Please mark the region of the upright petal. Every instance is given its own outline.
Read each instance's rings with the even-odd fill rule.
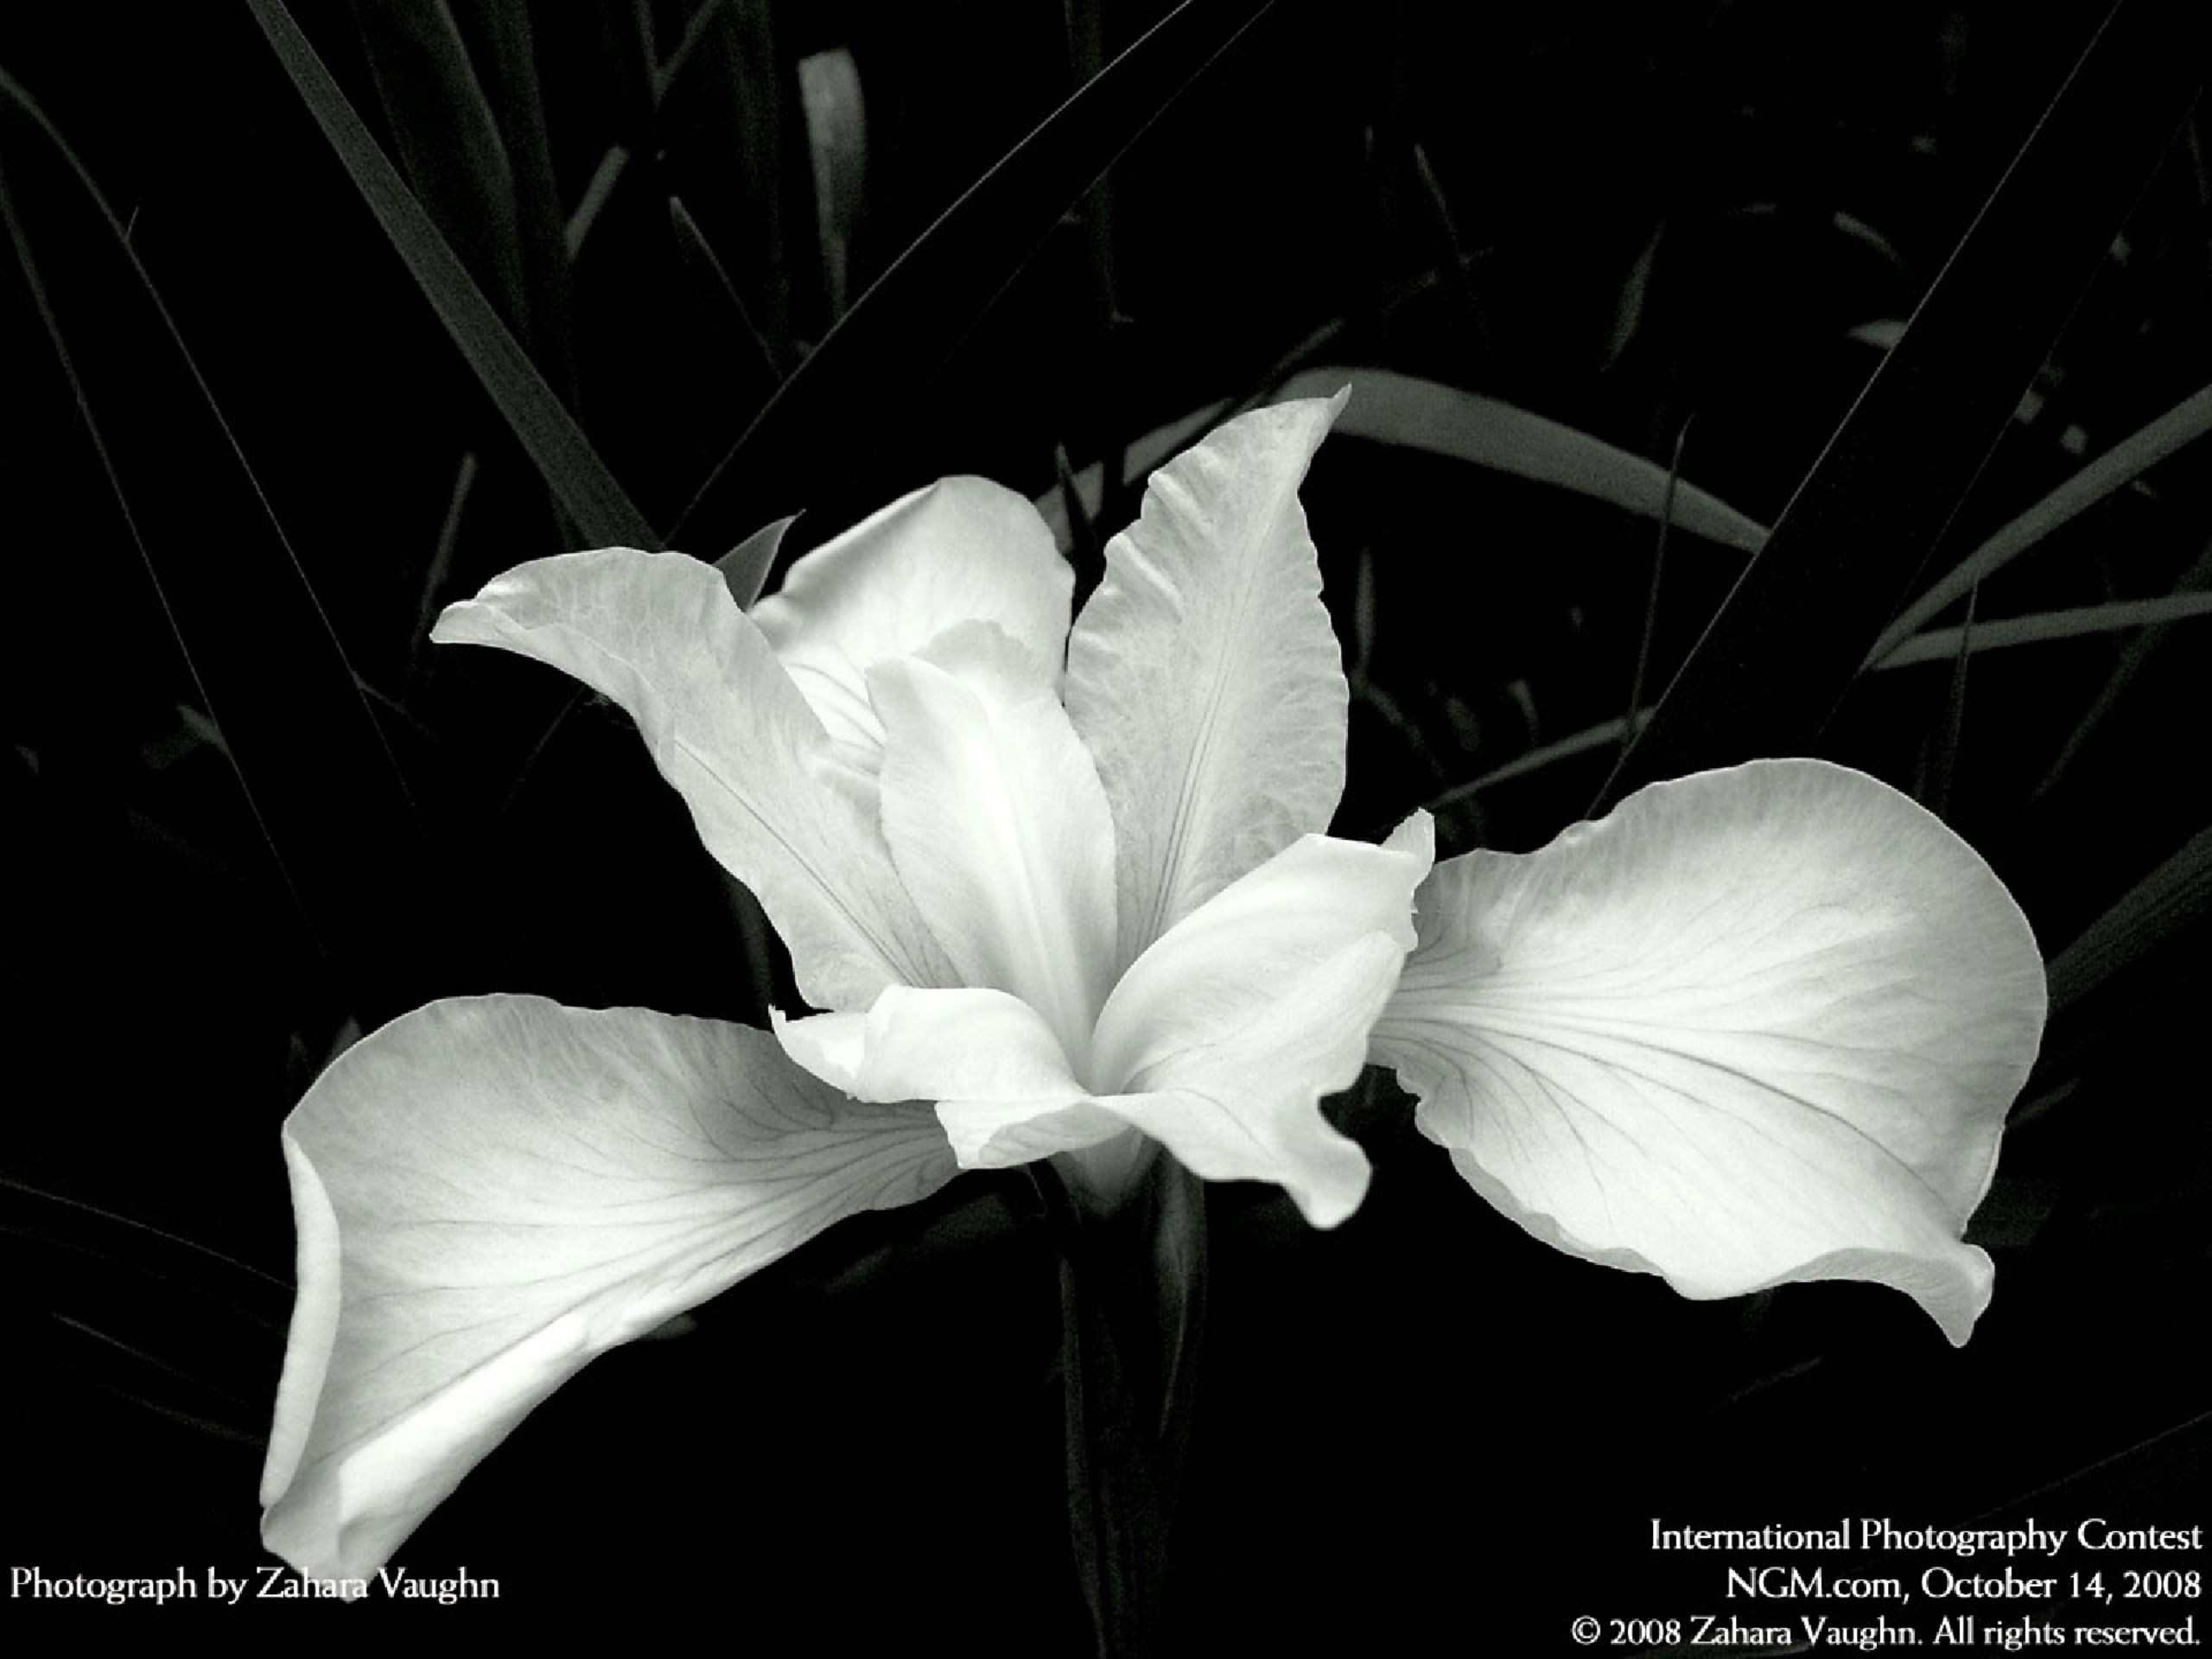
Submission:
[[[1046,1018],[1079,1076],[1086,1063],[1091,1030],[1111,981],[1116,899],[1113,819],[1090,757],[1077,736],[1041,664],[995,626],[973,623],[946,632],[921,655],[877,664],[868,680],[888,738],[880,776],[881,824],[899,876],[966,984],[1011,992]]]
[[[1015,493],[982,479],[954,476],[901,499],[797,561],[779,591],[760,601],[752,615],[832,736],[870,751],[880,748],[883,730],[869,703],[865,672],[878,662],[913,654],[947,629],[970,620],[992,622],[1047,664],[1056,685],[1069,632],[1072,572],[1034,507]]]
[[[791,1057],[821,1077],[867,1100],[910,1095],[932,1100],[963,1166],[997,1166],[1122,1141],[1133,1127],[1162,1143],[1205,1179],[1264,1180],[1285,1187],[1314,1225],[1332,1226],[1357,1208],[1370,1174],[1363,1154],[1325,1122],[1319,1099],[1354,1082],[1367,1059],[1369,1035],[1414,941],[1412,894],[1432,861],[1432,830],[1426,815],[1416,815],[1382,848],[1309,836],[1217,895],[1156,943],[1115,988],[1100,1019],[1087,1071],[1077,1073],[1046,1020],[1025,1001],[996,990],[887,988],[868,1014],[836,1014],[780,1024],[779,1033]]]
[[[497,645],[559,668],[620,704],[636,721],[662,773],[683,798],[710,854],[753,890],[791,951],[800,993],[818,1007],[865,1007],[886,983],[950,983],[950,968],[906,894],[878,829],[873,783],[835,762],[832,742],[754,624],[740,612],[717,570],[682,556],[608,549],[531,562],[493,581],[474,601],[448,607],[432,633],[436,640]]]
[[[1339,404],[1308,401],[1262,410],[1232,421],[1151,478],[1138,522],[1107,545],[1105,578],[1077,620],[1070,642],[1065,702],[1114,804],[1119,876],[1119,961],[1125,964],[1179,918],[1303,835],[1325,829],[1343,789],[1347,693],[1338,645],[1319,597],[1319,566],[1296,490]]]
[[[1440,864],[1420,895],[1421,941],[1375,1035],[1375,1052],[1421,1100],[1417,1121],[1481,1194],[1546,1243],[1595,1261],[1661,1274],[1686,1295],[1713,1298],[1798,1281],[1850,1277],[1889,1284],[1913,1296],[1955,1342],[1963,1342],[1990,1294],[1988,1258],[1959,1237],[1990,1179],[2005,1116],[2037,1051],[2045,1004],[2041,962],[2025,920],[1993,872],[1938,820],[1877,780],[1824,762],[1785,760],[1702,774],[1643,790],[1601,823],[1577,826],[1534,855],[1476,853]]]
[[[439,1002],[396,1020],[346,1052],[289,1118],[284,1138],[298,1230],[298,1294],[263,1482],[264,1537],[270,1549],[312,1577],[366,1577],[525,1414],[593,1357],[706,1300],[847,1215],[918,1200],[946,1179],[954,1163],[927,1107],[855,1104],[799,1071],[759,1031],[634,1010],[581,1011],[523,996]]]

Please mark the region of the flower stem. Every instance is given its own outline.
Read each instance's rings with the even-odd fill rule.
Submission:
[[[1034,1166],[1060,1255],[1063,1383],[1071,1542],[1101,1659],[1141,1659],[1157,1650],[1163,1623],[1172,1535],[1189,1440],[1205,1298],[1205,1229],[1203,1184],[1163,1153],[1125,1203],[1109,1214],[1085,1213],[1049,1168]]]

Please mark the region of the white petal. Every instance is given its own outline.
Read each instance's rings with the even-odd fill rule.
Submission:
[[[1375,932],[1355,941],[1299,979],[1211,1047],[1185,1051],[1141,1077],[1139,1091],[1101,1098],[1099,1104],[1164,1143],[1180,1162],[1206,1179],[1259,1179],[1282,1186],[1315,1227],[1333,1227],[1354,1212],[1365,1192],[1370,1172],[1364,1153],[1326,1122],[1318,1100],[1355,1083],[1367,1059],[1370,1032],[1389,997],[1405,957],[1401,940]]]
[[[439,1002],[397,1020],[345,1052],[288,1119],[284,1138],[298,1229],[298,1294],[263,1482],[264,1541],[302,1573],[318,1577],[366,1577],[527,1412],[589,1359],[697,1304],[849,1214],[918,1200],[946,1179],[954,1166],[942,1133],[925,1107],[855,1104],[791,1066],[766,1033],[637,1010],[582,1011],[524,996]]]
[[[1315,1225],[1335,1225],[1356,1207],[1368,1179],[1365,1157],[1322,1117],[1319,1098],[1353,1083],[1366,1060],[1369,1033],[1414,942],[1412,895],[1433,861],[1433,826],[1421,813],[1381,847],[1306,836],[1188,915],[1139,959],[1110,997],[1094,1051],[1094,1080],[1110,1090],[1099,1103],[1165,1143],[1185,1165],[1210,1179],[1262,1179],[1285,1186]]]
[[[1139,1128],[1205,1179],[1262,1180],[1284,1186],[1315,1226],[1334,1226],[1354,1211],[1367,1187],[1369,1165],[1357,1146],[1327,1124],[1319,1100],[1355,1082],[1368,1057],[1370,1032],[1414,941],[1411,899],[1433,858],[1432,825],[1418,814],[1380,848],[1310,835],[1216,896],[1147,951],[1108,1000],[1088,1073],[1072,1065],[1052,1026],[1024,1000],[994,989],[887,989],[867,1014],[836,1014],[778,1024],[779,1034],[795,1061],[862,1099],[931,1098],[963,1166],[998,1166],[1103,1146]]]
[[[1182,1052],[1216,1045],[1348,945],[1370,933],[1388,934],[1402,954],[1414,947],[1413,895],[1433,862],[1433,824],[1426,813],[1416,813],[1382,847],[1315,835],[1305,836],[1211,899],[1149,947],[1115,987],[1098,1023],[1091,1077],[1109,1093],[1124,1088]]]
[[[966,983],[1015,995],[1045,1017],[1079,1075],[1111,976],[1116,906],[1113,821],[1097,774],[1041,667],[1027,651],[988,625],[969,625],[946,632],[921,655],[877,664],[869,674],[870,691],[888,736],[880,780],[882,830],[906,890]]]
[[[873,784],[834,761],[832,743],[751,620],[740,613],[719,571],[679,555],[610,549],[532,562],[493,580],[476,600],[448,607],[433,632],[435,640],[497,645],[559,668],[620,703],[636,721],[662,773],[682,796],[709,850],[753,892],[791,951],[801,994],[819,1007],[865,1007],[885,983],[948,984],[956,977],[901,885],[878,829]]]
[[[797,561],[778,593],[760,601],[752,614],[831,735],[868,751],[880,749],[882,728],[869,704],[865,672],[878,662],[913,654],[944,631],[971,620],[994,623],[1046,664],[1056,686],[1069,629],[1072,572],[1035,509],[1020,496],[982,479],[955,476],[901,499]]]
[[[1480,1192],[1541,1239],[1592,1260],[1662,1274],[1684,1294],[1708,1298],[1822,1277],[1867,1279],[1904,1290],[1961,1343],[1990,1294],[1988,1258],[1959,1237],[1992,1175],[2004,1119],[2037,1050],[2045,1004],[2042,966],[2027,925],[2004,887],[1971,849],[1911,801],[1870,778],[1822,762],[1789,760],[1701,774],[1640,791],[1600,823],[1579,825],[1535,855],[1473,855],[1440,863],[1420,895],[1421,941],[1375,1035],[1375,1052],[1421,1100],[1417,1121]]]
[[[1319,597],[1319,571],[1296,490],[1338,405],[1311,401],[1263,409],[1231,422],[1152,477],[1138,522],[1108,544],[1106,577],[1077,620],[1070,641],[1065,697],[1077,729],[1094,756],[1115,813],[1119,875],[1119,962],[1125,963],[1199,904],[1300,836],[1325,829],[1343,788],[1347,692],[1338,649]]]
[[[932,1099],[954,1150],[963,1167],[995,1167],[1019,1164],[1062,1151],[1089,1147],[1127,1132],[1124,1122],[1094,1103],[1073,1074],[1056,1036],[1038,1012],[1016,997],[992,989],[910,989],[888,988],[866,1015],[837,1014],[777,1023],[778,1034],[793,1060],[835,1086],[866,1100]]]

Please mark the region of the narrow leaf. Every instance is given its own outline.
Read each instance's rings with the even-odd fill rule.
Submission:
[[[419,690],[428,677],[431,644],[429,635],[445,598],[445,588],[460,542],[461,528],[480,468],[474,452],[465,452],[460,461],[448,499],[423,575],[407,667],[407,683],[410,690]]]
[[[1970,644],[1966,642],[1966,627],[1933,629],[1904,640],[1873,665],[1878,669],[1892,669],[1951,659],[1964,649],[1970,654],[1993,649],[2077,638],[2095,633],[2162,625],[2212,613],[2212,593],[2191,592],[2152,600],[2117,601],[2102,605],[2050,612],[1972,625]]]
[[[1451,789],[1426,804],[1426,810],[1440,814],[1491,787],[1548,768],[1552,765],[1611,746],[1630,734],[1631,727],[1639,730],[1649,719],[1652,710],[1641,708],[1632,717],[1605,720],[1552,743],[1531,750],[1468,782]]]
[[[574,406],[576,378],[570,353],[571,308],[570,264],[563,242],[564,225],[529,8],[493,5],[470,15],[486,35],[487,61],[485,78],[512,170],[515,213],[526,302],[524,340],[532,359],[566,403]]]
[[[868,149],[864,102],[859,69],[849,49],[839,48],[804,57],[797,66],[808,139],[823,278],[833,317],[845,310],[849,291],[849,251],[865,201]]]
[[[657,108],[691,58],[722,7],[722,0],[702,0],[687,22],[676,47],[653,71],[652,83],[652,101]]]
[[[643,514],[634,506],[398,175],[280,0],[245,0],[257,22],[363,199],[470,366],[554,494],[588,541],[652,549],[661,545]]]
[[[1420,378],[1376,368],[1303,371],[1278,390],[1279,399],[1325,396],[1349,384],[1353,395],[1337,428],[1338,433],[1423,450],[1587,495],[1656,520],[1668,510],[1669,469],[1568,427],[1505,404]],[[1757,552],[1767,540],[1765,527],[1686,480],[1674,485],[1671,524],[1709,540],[1747,552]]]
[[[443,912],[428,871],[416,867],[422,837],[404,784],[329,622],[167,309],[87,171],[27,92],[0,73],[0,155],[23,189],[0,174],[0,216],[130,540],[157,592],[205,705],[219,726],[244,792],[290,890],[361,1013],[385,1014],[419,999],[426,955],[444,972],[468,972],[462,945],[433,919]],[[71,618],[96,666],[103,623],[96,603]],[[70,279],[54,285],[41,274],[48,256]],[[86,531],[97,543],[115,532],[95,520]]]
[[[724,577],[740,609],[749,610],[760,594],[775,561],[779,546],[797,516],[793,515],[775,520],[755,532],[714,563]]]
[[[1348,385],[1352,394],[1334,429],[1337,435],[1358,437],[1453,459],[1587,495],[1656,521],[1668,511],[1669,470],[1578,430],[1505,404],[1424,379],[1381,369],[1347,366],[1304,370],[1281,383],[1267,402],[1329,396]],[[1714,543],[1751,553],[1763,546],[1768,532],[1758,522],[1685,480],[1675,481],[1670,524]],[[1234,411],[1232,404],[1210,404],[1143,435],[1128,444],[1124,464],[1129,479],[1141,478]],[[1102,499],[1102,469],[1096,465],[1076,474],[1075,486],[1085,509],[1096,516]],[[1067,510],[1055,491],[1036,502],[1063,547],[1066,543]]]
[[[2053,760],[2030,794],[2027,804],[2032,808],[2047,798],[2088,748],[2093,738],[2126,697],[2143,670],[2174,637],[2171,623],[2156,622],[2125,645],[2100,690],[2065,738]],[[2212,543],[2206,544],[2176,584],[2177,593],[2212,590]]]
[[[2119,443],[1987,538],[1910,606],[1880,634],[1869,657],[1870,666],[1878,663],[1929,620],[1971,588],[2075,517],[2212,429],[2212,386],[2207,386]]]
[[[498,123],[446,0],[356,0],[353,9],[378,93],[388,118],[398,160],[415,194],[452,250],[517,334],[526,334],[527,312],[512,166]]]
[[[1821,728],[1947,529],[2082,290],[2097,269],[2198,91],[2207,10],[2118,0],[1812,471],[1599,798],[1602,808],[1647,781],[1804,747]]]
[[[798,207],[790,181],[804,175],[804,119],[795,104],[805,69],[794,65],[786,38],[793,26],[786,8],[756,3],[704,8],[696,33],[689,25],[677,50],[691,66],[677,77],[650,73],[645,90],[652,112],[649,127],[671,155],[680,156],[687,200],[725,263],[734,289],[762,335],[776,345],[779,368],[788,371],[798,340],[795,311],[811,314],[813,294],[823,289],[817,226]],[[729,404],[749,413],[765,404],[773,383]]]
[[[765,397],[782,375],[775,353],[754,321],[710,242],[680,197],[672,194],[667,200],[667,209],[677,251],[694,294],[697,313],[710,331],[721,337],[732,363],[744,378],[740,391],[755,391]]]
[[[566,256],[572,265],[581,254],[585,242],[626,168],[630,153],[620,144],[610,147],[602,156],[577,204],[563,226],[563,245]]]
[[[1125,445],[1121,458],[1124,484],[1148,474],[1233,412],[1229,404],[1210,404],[1150,431]],[[1096,526],[1105,506],[1105,467],[1096,462],[1071,474],[1065,487],[1050,490],[1033,502],[1064,553],[1074,546],[1068,497],[1071,490],[1084,517]]]
[[[2204,920],[2212,911],[2212,827],[2198,833],[2134,887],[2054,958],[2048,971],[2052,1008],[2068,1007],[2095,991],[2138,959]]]

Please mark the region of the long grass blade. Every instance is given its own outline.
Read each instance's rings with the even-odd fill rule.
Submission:
[[[2141,880],[2086,929],[2049,963],[2050,999],[2054,1012],[2080,1001],[2141,958],[2203,921],[2212,912],[2212,827],[2201,831]]]
[[[1973,624],[1971,627],[1942,628],[1914,636],[1875,665],[1879,671],[1955,661],[1961,656],[2014,646],[2089,637],[2102,632],[2162,626],[2212,613],[2212,593],[2189,593],[2157,600],[2130,601]],[[1647,723],[1654,711],[1639,708],[1632,719],[1608,719],[1519,756],[1466,783],[1458,785],[1426,804],[1430,811],[1443,811],[1497,785],[1522,778],[1615,743]]]
[[[150,1347],[128,1340],[79,1319],[53,1310],[48,1317],[83,1350],[84,1368],[68,1365],[75,1381],[95,1388],[206,1435],[247,1448],[265,1442],[264,1403],[249,1389],[228,1388],[204,1376],[199,1368],[163,1357]],[[179,1400],[178,1395],[215,1395],[207,1404],[234,1408],[220,1418]],[[68,1338],[56,1346],[73,1345]]]
[[[416,865],[423,836],[405,785],[327,618],[157,291],[85,166],[26,91],[0,73],[0,216],[130,539],[149,575],[276,866],[364,1020],[385,1018],[422,998],[426,939],[445,942],[435,884]],[[468,971],[464,951],[436,949],[436,973]],[[41,272],[49,252],[71,272],[67,285],[48,284]]]
[[[1615,745],[1649,721],[1652,710],[1643,708],[1630,716],[1605,720],[1551,743],[1529,751],[1466,783],[1456,785],[1425,804],[1427,810],[1439,813],[1465,802],[1497,785],[1533,774],[1559,763]]]
[[[446,0],[379,0],[353,7],[376,90],[388,119],[398,162],[414,194],[453,251],[518,335],[527,335],[528,311],[512,163],[493,111]]]
[[[1527,410],[1431,381],[1385,370],[1319,368],[1297,373],[1277,391],[1280,398],[1326,396],[1348,385],[1353,393],[1334,429],[1335,433],[1422,450],[1584,494],[1656,521],[1669,514],[1669,469]],[[1685,480],[1672,486],[1672,527],[1745,552],[1757,552],[1767,541],[1766,527]]]
[[[558,186],[529,8],[495,5],[468,15],[486,35],[488,86],[512,170],[516,220],[528,319],[523,340],[533,360],[567,406],[575,407],[576,380],[571,350],[573,297]]]
[[[428,681],[433,647],[430,636],[438,613],[447,599],[446,588],[460,543],[461,526],[480,467],[473,451],[462,454],[424,573],[418,598],[405,679],[410,691],[419,690]]]
[[[245,0],[248,8],[322,133],[414,280],[549,487],[583,537],[593,542],[652,548],[661,545],[648,522],[628,498],[385,156],[280,0]]]
[[[1751,563],[1599,798],[1600,810],[1643,782],[1808,746],[1824,725],[1942,538],[2081,294],[2097,270],[2199,90],[2207,10],[2117,0],[1909,322],[1788,505],[1766,547]]]
[[[2212,613],[2212,593],[2191,592],[2151,600],[2121,601],[1972,624],[1970,645],[1965,626],[1930,630],[1904,640],[1873,665],[1886,670],[1951,660],[1966,649],[1971,655],[1991,650],[2081,638],[2105,632],[2162,626]]]
[[[2175,636],[2171,623],[2155,622],[2122,650],[2098,692],[2067,735],[2044,773],[2030,793],[2026,804],[2031,808],[2044,803],[2088,749],[2093,738],[2125,700],[2141,672]],[[2212,590],[2212,543],[2208,543],[2176,584],[2177,593]]]
[[[1988,537],[1910,605],[1883,631],[1868,658],[1873,666],[1972,587],[2031,549],[2058,528],[2212,429],[2212,387],[2206,387],[2120,442]]]
[[[608,148],[594,170],[577,203],[563,225],[563,245],[566,258],[573,264],[579,257],[588,238],[625,173],[630,158],[628,150],[618,144]]]
[[[1645,690],[1662,585],[1669,536],[1680,486],[1681,466],[1689,426],[1687,420],[1675,434],[1653,550],[1643,615],[1624,717],[1631,728],[1637,711],[1645,706]]]
[[[1669,508],[1670,470],[1569,427],[1508,404],[1413,376],[1374,368],[1346,366],[1303,370],[1281,383],[1270,401],[1328,396],[1350,386],[1352,395],[1332,429],[1338,434],[1421,451],[1579,493],[1740,551],[1756,552],[1769,533],[1758,522],[1686,480],[1674,480]],[[1234,404],[1205,405],[1128,443],[1124,463],[1128,480],[1140,479],[1233,412]],[[1075,488],[1085,510],[1096,516],[1103,499],[1103,470],[1094,464],[1075,474]],[[1057,490],[1036,503],[1065,548],[1067,512]]]
[[[1942,719],[1930,737],[1923,779],[1915,793],[1921,804],[1939,817],[1949,817],[1949,804],[1962,750],[1968,676],[1974,639],[1976,589],[1968,590],[1965,619],[1957,634]]]
[[[1124,484],[1147,474],[1229,416],[1229,404],[1210,404],[1151,430],[1123,445],[1120,459]],[[1033,502],[1065,553],[1072,549],[1071,506],[1102,532],[1111,528],[1102,520],[1106,505],[1106,468],[1103,463],[1095,463],[1071,474],[1064,487],[1055,486]]]
[[[678,257],[695,296],[697,311],[708,329],[721,339],[730,359],[747,388],[757,388],[763,396],[780,379],[783,372],[772,347],[755,323],[720,258],[680,196],[671,194],[667,200],[667,210]]]
[[[96,1258],[130,1262],[137,1270],[189,1284],[203,1293],[246,1307],[254,1299],[279,1300],[290,1286],[252,1264],[187,1236],[74,1197],[0,1173],[0,1228],[72,1247]]]
[[[1488,311],[1475,276],[1473,260],[1425,147],[1416,140],[1411,145],[1410,162],[1419,185],[1419,199],[1427,206],[1440,245],[1440,262],[1472,342],[1471,378],[1482,384],[1497,385],[1500,359]]]
[[[702,0],[688,21],[675,48],[653,70],[652,91],[656,106],[664,99],[674,82],[692,58],[710,24],[715,22],[723,0]]]

